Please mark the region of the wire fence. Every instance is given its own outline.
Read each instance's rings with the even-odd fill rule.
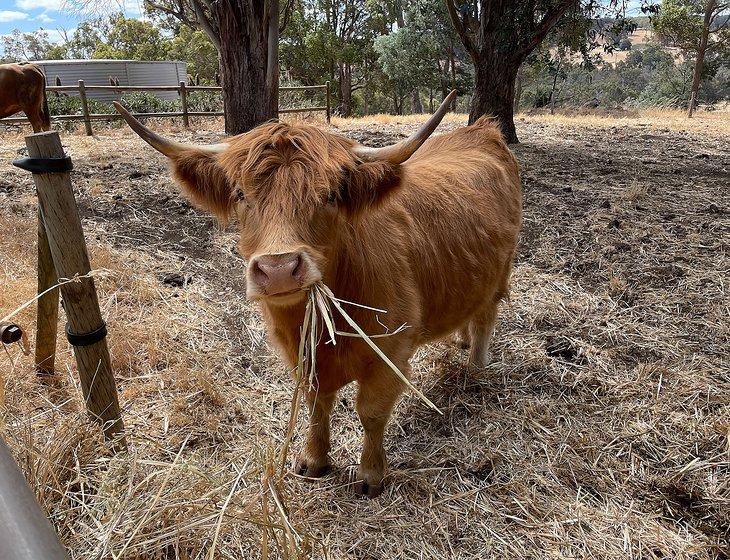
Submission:
[[[126,92],[167,92],[174,91],[178,93],[181,107],[181,111],[165,112],[133,113],[138,117],[182,117],[183,125],[189,128],[189,117],[225,116],[224,111],[199,111],[189,110],[188,94],[195,92],[222,92],[222,86],[191,86],[182,81],[176,86],[128,86],[106,85],[86,85],[83,80],[79,80],[78,85],[70,86],[46,86],[46,93],[77,92],[81,102],[81,114],[71,114],[51,115],[51,121],[84,121],[87,136],[93,136],[92,121],[106,121],[120,119],[120,115],[116,113],[92,113],[89,108],[87,92],[94,91],[102,91],[122,94]],[[331,101],[330,82],[321,85],[280,87],[279,92],[310,91],[324,91],[326,101],[324,106],[284,108],[279,108],[278,113],[325,112],[328,124],[331,117]],[[28,124],[31,122],[25,117],[0,118],[0,124]]]

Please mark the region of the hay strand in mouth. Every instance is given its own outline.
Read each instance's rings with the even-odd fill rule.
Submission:
[[[367,343],[370,347],[410,390],[414,392],[422,401],[439,414],[443,414],[438,407],[416,388],[404,374],[372,340],[373,336],[391,336],[403,331],[408,326],[402,325],[393,332],[379,335],[369,335],[364,332],[357,323],[343,308],[341,303],[345,301],[336,298],[330,288],[321,282],[317,282],[310,290],[310,298],[307,307],[312,307],[312,330],[316,329],[316,311],[312,302],[316,303],[330,334],[333,344],[335,334],[340,334],[346,336],[357,336]],[[332,314],[333,306],[356,333],[343,333],[334,330],[334,318]],[[313,365],[315,354],[316,336],[310,333],[313,338],[308,352]],[[385,313],[386,311],[349,302],[345,302],[371,310]],[[309,373],[311,377],[313,366]]]

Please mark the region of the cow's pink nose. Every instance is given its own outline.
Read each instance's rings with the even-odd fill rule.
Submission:
[[[261,256],[255,258],[251,264],[252,268],[253,279],[263,290],[266,295],[276,295],[300,289],[305,270],[305,263],[300,252]]]

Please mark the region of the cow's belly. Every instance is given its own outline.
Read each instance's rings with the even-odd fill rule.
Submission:
[[[0,102],[0,118],[3,118],[11,116],[22,111],[22,108],[18,105],[2,105]]]

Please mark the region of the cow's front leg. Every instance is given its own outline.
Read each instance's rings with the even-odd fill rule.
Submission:
[[[387,465],[383,444],[383,436],[386,425],[390,417],[396,401],[403,390],[403,386],[394,373],[388,369],[383,370],[361,382],[357,397],[357,411],[364,429],[364,438],[362,454],[357,477],[356,492],[371,498],[377,497],[383,491],[383,479]],[[401,368],[406,375],[408,369]]]
[[[314,391],[309,391],[307,395],[307,402],[310,413],[310,421],[305,445],[297,460],[295,467],[295,472],[300,475],[313,478],[321,477],[327,473],[331,467],[329,460],[330,442],[330,418],[336,395],[336,391],[328,395],[319,394]]]

